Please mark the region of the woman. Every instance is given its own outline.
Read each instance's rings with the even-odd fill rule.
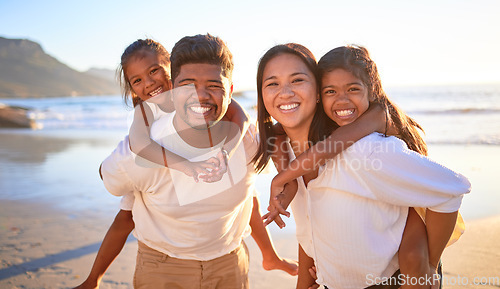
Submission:
[[[386,199],[381,200],[369,194],[378,191],[354,176],[359,173],[364,176],[371,168],[344,169],[336,163],[329,163],[320,173],[319,178],[317,171],[311,171],[299,179],[299,188],[297,196],[292,204],[297,226],[297,236],[299,243],[299,273],[298,288],[307,288],[313,282],[304,278],[313,261],[307,256],[313,257],[318,270],[318,283],[335,288],[362,288],[398,274],[397,254],[408,216],[408,207],[415,205],[429,206],[441,204],[451,197],[447,196],[441,197],[439,193],[427,198],[418,194],[420,190],[427,194],[433,193],[443,185],[458,195],[458,207],[461,200],[461,194],[468,192],[470,185],[465,178],[457,178],[455,174],[443,167],[424,159],[422,168],[433,172],[437,176],[421,180],[424,176],[409,177],[408,183],[417,182],[413,200],[399,200],[393,204]],[[271,117],[281,124],[290,141],[290,146],[294,156],[302,154],[313,144],[321,140],[328,132],[328,122],[325,118],[318,90],[315,61],[311,53],[305,48],[296,44],[274,46],[263,57],[259,65],[257,80],[259,98],[258,103],[259,122],[261,138],[268,140],[275,136],[270,123]],[[256,158],[259,169],[265,164],[271,154],[273,142],[263,141]],[[351,124],[343,126],[332,134],[331,138],[342,129],[367,134],[365,125],[358,121]],[[376,185],[391,192],[404,188],[393,184],[390,179]],[[419,253],[421,263],[426,264],[428,256]],[[371,124],[366,112],[360,120],[364,118],[365,124]],[[418,157],[412,156],[416,159],[410,159],[412,165],[420,165],[415,161]],[[358,159],[350,159],[362,162],[364,156],[360,155]],[[400,256],[407,253],[399,251]],[[310,159],[314,164],[317,159]],[[381,168],[382,175],[385,168]]]

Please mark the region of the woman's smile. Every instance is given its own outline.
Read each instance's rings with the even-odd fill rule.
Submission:
[[[282,113],[291,113],[296,111],[299,109],[300,103],[296,102],[292,102],[294,103],[281,104],[277,107],[281,110]]]

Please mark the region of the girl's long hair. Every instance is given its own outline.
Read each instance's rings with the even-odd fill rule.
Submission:
[[[318,76],[321,81],[324,74],[335,69],[343,69],[350,72],[362,81],[368,87],[370,95],[375,103],[379,103],[386,109],[387,119],[386,130],[389,125],[393,125],[398,131],[398,136],[407,144],[408,148],[423,155],[427,155],[427,146],[418,130],[423,131],[422,127],[391,101],[383,90],[380,77],[375,63],[370,57],[368,50],[365,47],[351,45],[336,48],[325,54],[318,62]]]

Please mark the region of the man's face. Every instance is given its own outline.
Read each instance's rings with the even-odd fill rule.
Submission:
[[[173,100],[176,112],[176,116],[184,123],[193,128],[200,130],[206,129],[213,126],[222,119],[226,112],[230,102],[233,87],[231,81],[223,75],[221,67],[215,64],[196,63],[182,65],[179,73],[174,82]]]

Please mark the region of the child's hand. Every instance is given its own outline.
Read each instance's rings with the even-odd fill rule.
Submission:
[[[226,152],[221,150],[217,155],[216,157],[210,158],[207,162],[211,162],[216,165],[218,167],[207,174],[199,177],[203,180],[203,181],[209,183],[216,182],[222,179],[223,175],[227,172],[227,154]]]
[[[266,226],[272,222],[274,221],[281,229],[285,227],[286,225],[282,219],[278,210],[273,208],[273,210],[269,205],[268,210],[269,212],[266,214],[262,216],[262,218],[264,221],[264,226]]]
[[[282,190],[276,183],[273,185],[274,180],[271,185],[271,190],[270,203],[268,209],[269,213],[265,214],[263,217],[264,221],[264,225],[268,225],[273,221],[281,228],[285,227],[285,224],[281,218],[280,214],[290,217],[290,213],[286,211],[286,209],[295,196],[297,189],[297,184],[295,180],[291,183],[287,183]],[[273,191],[278,192],[277,195],[273,195]]]
[[[184,164],[180,167],[180,171],[193,178],[195,182],[199,182],[199,179],[205,180],[205,178],[209,178],[213,177],[218,169],[219,165],[219,160],[213,157],[206,161],[192,162],[183,162]],[[171,167],[175,168],[174,166]]]

